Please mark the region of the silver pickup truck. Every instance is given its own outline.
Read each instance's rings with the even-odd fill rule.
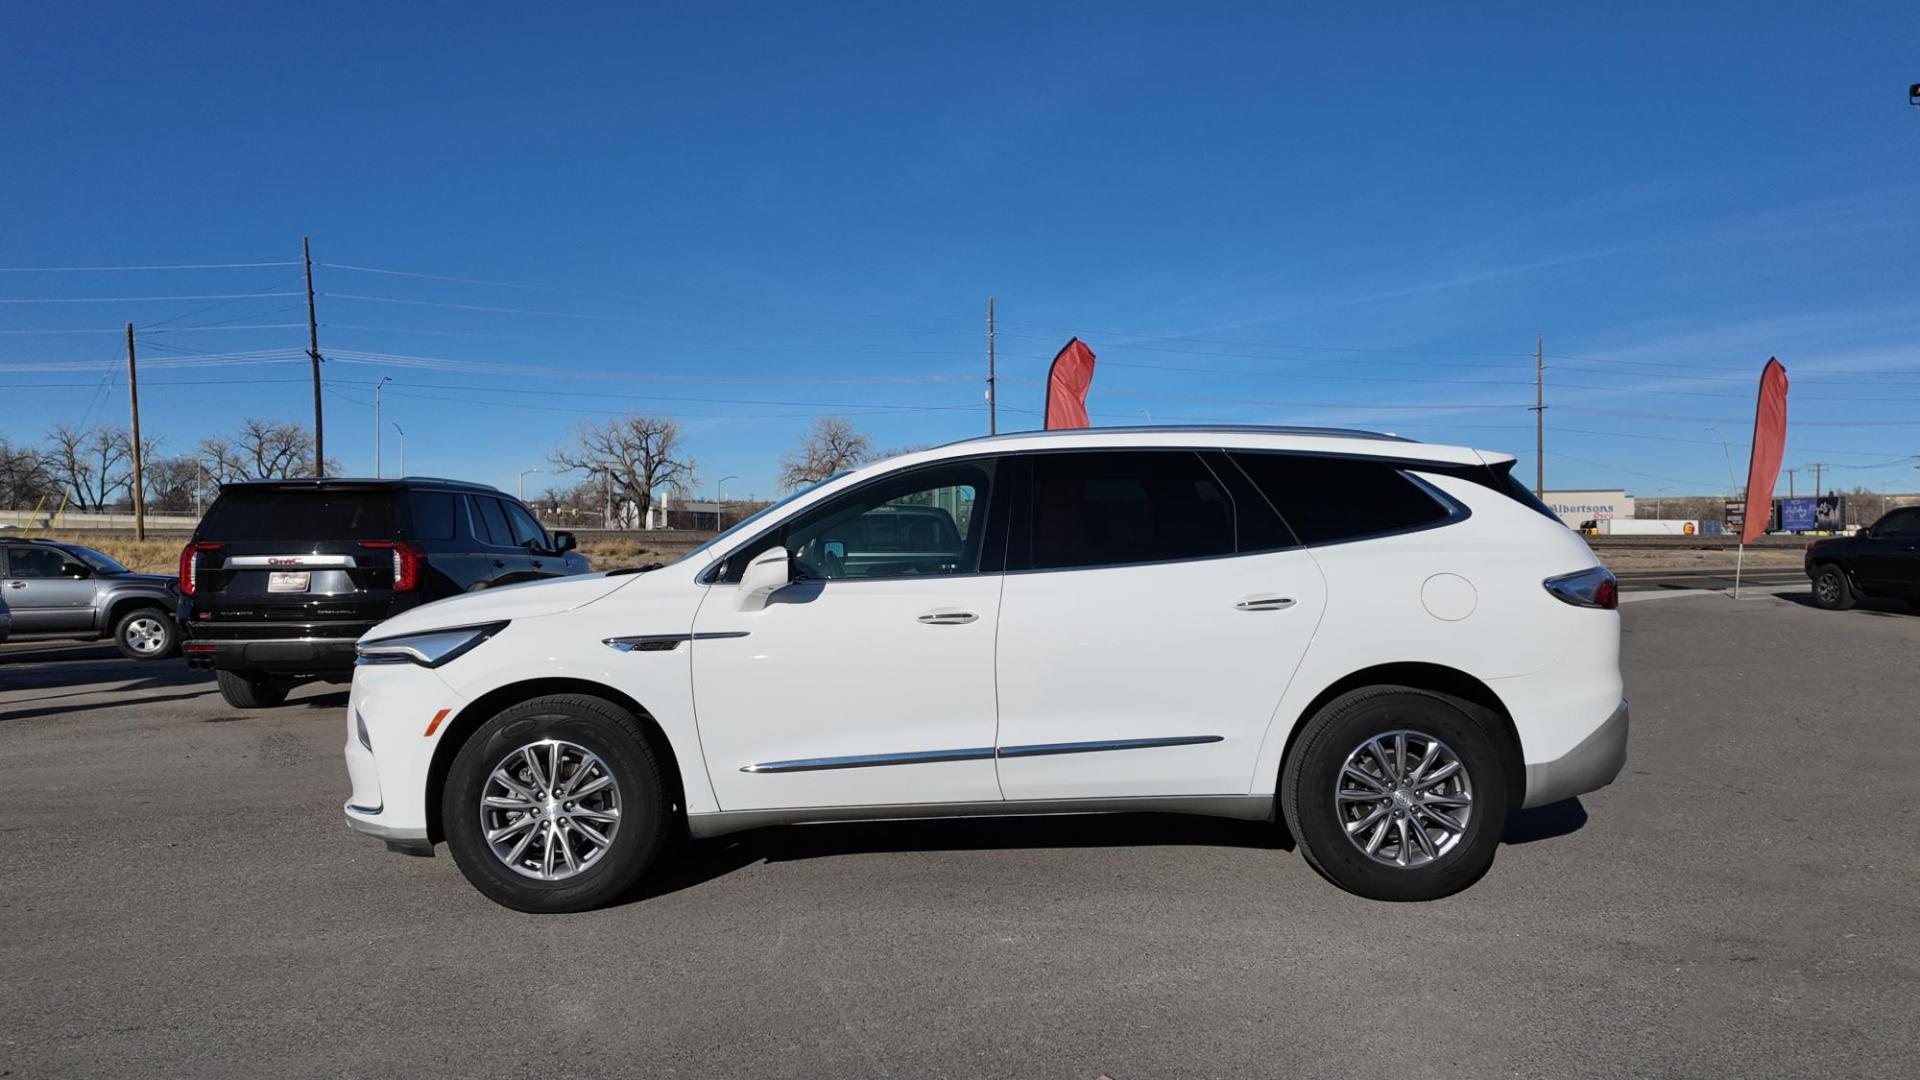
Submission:
[[[179,596],[174,576],[134,573],[104,554],[77,544],[43,540],[0,540],[0,593],[6,601],[0,608],[11,615],[10,639],[37,638],[112,639],[123,655],[133,659],[158,659],[175,654],[179,640],[175,617]],[[0,628],[0,641],[7,633]]]

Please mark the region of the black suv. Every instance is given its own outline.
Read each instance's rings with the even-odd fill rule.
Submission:
[[[590,568],[568,532],[547,533],[523,504],[488,486],[412,476],[395,480],[335,479],[257,481],[224,485],[179,557],[180,620],[189,666],[216,672],[222,696],[230,705],[243,708],[277,705],[297,682],[309,679],[350,682],[357,639],[377,623],[410,608],[462,592],[583,572]]]
[[[1837,611],[1851,607],[1860,596],[1900,598],[1920,608],[1920,506],[1891,510],[1873,525],[1851,536],[1820,539],[1808,545],[1805,554],[1805,570],[1812,582],[1816,605]]]

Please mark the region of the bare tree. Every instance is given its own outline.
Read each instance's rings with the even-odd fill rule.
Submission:
[[[167,513],[186,513],[194,510],[197,492],[205,475],[202,463],[193,456],[182,456],[146,460],[143,472],[149,508],[156,512]]]
[[[646,521],[656,491],[664,488],[683,495],[696,484],[697,462],[682,456],[680,427],[675,419],[632,414],[603,423],[585,422],[575,432],[572,444],[554,449],[549,459],[563,471],[584,471],[595,488],[633,505],[642,523]]]
[[[239,433],[232,438],[212,436],[201,441],[197,452],[211,478],[218,483],[263,479],[280,479],[309,475],[314,446],[311,431],[297,424],[250,418],[244,422]],[[337,461],[328,462],[328,475],[338,475]]]
[[[72,504],[80,510],[103,510],[112,499],[128,490],[131,483],[131,441],[125,430],[99,427],[84,429],[62,424],[53,428],[48,435],[47,465],[57,484],[69,491]]]
[[[846,418],[822,416],[816,419],[814,426],[798,448],[783,458],[779,482],[783,489],[796,489],[825,479],[873,457],[871,439],[855,430]]]
[[[48,457],[38,448],[27,446],[16,447],[0,436],[0,507],[29,509],[48,496],[58,498],[59,486],[48,466]]]

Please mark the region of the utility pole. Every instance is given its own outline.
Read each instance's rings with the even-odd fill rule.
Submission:
[[[321,479],[325,474],[325,461],[323,435],[322,400],[320,368],[321,359],[317,342],[317,323],[309,238],[303,236],[303,255],[309,323],[310,348],[309,353],[312,368],[315,454],[314,476]]]
[[[403,479],[406,474],[404,466],[405,442],[405,435],[404,430],[396,421],[391,425],[395,427],[400,436],[399,455],[399,474]]]
[[[392,381],[392,377],[384,377],[376,384],[374,405],[375,411],[376,444],[375,463],[375,479],[382,478],[382,455],[381,390],[386,382]]]
[[[1536,344],[1536,406],[1531,410],[1536,412],[1536,499],[1544,499],[1544,388],[1544,342],[1543,335],[1537,335]]]
[[[989,374],[987,380],[987,394],[989,409],[989,434],[997,434],[997,381],[995,347],[995,327],[994,298],[990,295],[988,304],[987,321],[987,337],[989,360]]]
[[[1822,482],[1824,468],[1830,467],[1825,463],[1812,463],[1805,467],[1812,470],[1815,475],[1815,494],[1816,498],[1823,496],[1824,492]]]
[[[1789,498],[1795,497],[1794,482],[1794,476],[1799,470],[1795,468],[1788,468],[1783,470],[1787,474],[1789,481]]]
[[[144,508],[143,464],[139,413],[134,327],[131,322],[126,326],[131,416],[132,498],[135,528],[135,540],[145,541]]]

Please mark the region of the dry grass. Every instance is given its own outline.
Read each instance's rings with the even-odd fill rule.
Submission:
[[[85,531],[75,531],[50,534],[34,533],[35,539],[52,539],[84,546],[103,553],[134,571],[171,574],[176,572],[183,541],[170,539],[138,541],[130,539],[103,538]]]

